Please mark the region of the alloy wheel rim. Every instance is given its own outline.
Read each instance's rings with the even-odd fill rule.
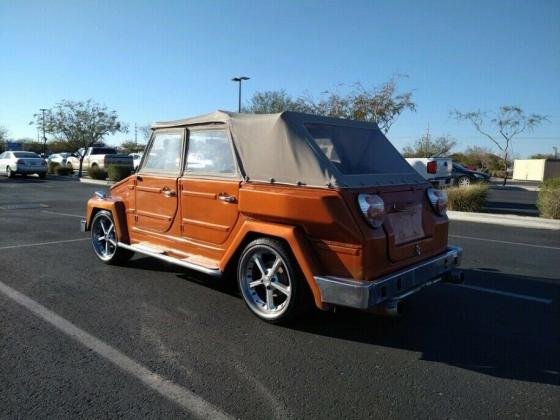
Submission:
[[[459,181],[459,185],[466,186],[470,184],[470,180],[468,178],[464,177],[461,177]]]
[[[279,318],[287,309],[292,297],[292,280],[283,258],[274,250],[265,246],[259,246],[251,251],[243,260],[240,272],[241,278],[241,290],[246,301],[251,310],[261,317],[269,319]]]
[[[117,247],[117,239],[113,222],[108,216],[100,216],[94,221],[91,232],[93,248],[99,258],[106,261],[111,259],[115,254]]]

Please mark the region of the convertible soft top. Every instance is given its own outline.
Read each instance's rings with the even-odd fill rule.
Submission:
[[[155,130],[160,129],[207,125],[227,125],[231,133],[235,149],[240,159],[241,168],[246,180],[318,187],[357,187],[414,184],[425,182],[423,178],[410,166],[388,140],[375,123],[368,123],[293,112],[285,112],[274,114],[251,114],[217,111],[209,114],[173,121],[156,123],[151,127]],[[359,172],[364,166],[368,168],[363,173]]]

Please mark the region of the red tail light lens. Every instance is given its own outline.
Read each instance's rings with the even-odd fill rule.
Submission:
[[[359,194],[358,199],[358,203],[361,211],[363,215],[366,220],[371,226],[375,228],[379,228],[383,223],[385,215],[385,207],[383,199],[379,196],[375,194]]]
[[[441,190],[438,190],[434,188],[429,188],[426,190],[429,201],[432,207],[436,213],[442,216],[446,214],[448,199],[446,192]]]
[[[431,161],[427,163],[427,172],[430,174],[436,174],[437,172],[437,161]]]

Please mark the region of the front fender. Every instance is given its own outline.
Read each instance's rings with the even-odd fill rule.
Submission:
[[[91,223],[98,210],[105,210],[111,212],[112,214],[117,236],[120,242],[129,243],[129,238],[126,220],[126,213],[124,204],[122,200],[111,197],[102,198],[98,197],[92,197],[87,201],[86,216],[86,223],[85,230],[89,231],[91,227]]]
[[[318,266],[314,256],[313,250],[306,239],[301,230],[293,226],[262,222],[250,220],[243,223],[224,256],[220,265],[220,269],[224,271],[236,252],[243,246],[246,238],[255,234],[267,237],[275,237],[284,240],[288,245],[293,254],[312,293],[315,305],[320,309],[324,310],[328,309],[328,305],[322,302],[320,291],[314,277],[314,273],[318,272],[317,268]]]

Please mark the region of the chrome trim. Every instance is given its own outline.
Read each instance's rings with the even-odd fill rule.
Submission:
[[[118,246],[131,251],[136,252],[155,258],[162,260],[166,262],[180,266],[189,269],[195,270],[211,276],[218,277],[222,275],[222,272],[218,269],[212,269],[171,257],[163,254],[151,252],[144,248],[137,247],[127,244],[118,241]]]
[[[417,292],[422,288],[440,281],[447,274],[451,272],[460,265],[462,257],[462,248],[455,246],[449,246],[445,252],[430,259],[419,263],[400,271],[383,277],[372,282],[358,281],[353,279],[329,276],[318,276],[314,277],[321,294],[321,302],[361,309],[368,309],[387,302],[401,300],[412,294]]]

